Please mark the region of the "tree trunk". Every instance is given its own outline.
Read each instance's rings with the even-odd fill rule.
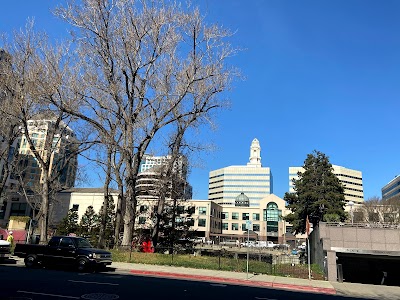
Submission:
[[[47,232],[48,228],[48,222],[49,200],[49,195],[48,176],[48,172],[50,172],[46,169],[43,169],[43,176],[42,195],[41,212],[39,222],[40,244],[47,244],[48,240]]]
[[[103,208],[101,212],[101,221],[100,225],[98,242],[98,246],[100,249],[104,249],[106,245],[105,241],[105,237],[107,224],[107,220],[109,203],[110,199],[109,194],[109,187],[111,180],[112,159],[111,161],[112,151],[111,147],[110,145],[107,149],[107,164],[106,177],[104,185],[104,197]]]
[[[121,226],[123,221],[122,217],[123,215],[122,210],[124,206],[125,202],[124,201],[124,194],[123,187],[122,183],[118,182],[119,191],[117,203],[116,208],[115,222],[114,237],[114,243],[117,247],[120,243],[119,238]]]

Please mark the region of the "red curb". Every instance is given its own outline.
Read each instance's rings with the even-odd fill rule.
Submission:
[[[130,273],[138,275],[145,275],[159,277],[167,278],[171,278],[204,281],[219,282],[236,284],[249,286],[260,287],[271,287],[281,289],[312,292],[328,294],[336,294],[336,290],[331,288],[323,288],[307,286],[303,286],[291,284],[287,284],[267,282],[257,281],[251,281],[240,279],[226,278],[210,276],[198,275],[193,275],[176,273],[164,272],[151,271],[135,270],[130,270]]]

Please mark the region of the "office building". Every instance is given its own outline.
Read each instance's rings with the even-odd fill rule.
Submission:
[[[259,206],[261,200],[265,197],[273,192],[273,188],[272,175],[269,167],[262,167],[261,160],[261,148],[258,140],[254,139],[251,144],[250,149],[250,157],[247,165],[231,166],[226,167],[209,172],[209,192],[208,199],[224,206],[234,206],[236,197],[243,192],[248,197],[250,206],[255,207]]]
[[[381,189],[382,193],[382,200],[387,200],[389,199],[397,196],[400,197],[400,175],[398,175],[388,183]]]
[[[60,173],[57,179],[59,186],[59,190],[74,187],[77,169],[77,158],[75,152],[77,145],[74,132],[66,125],[62,121],[58,128],[55,128],[55,120],[51,119],[37,119],[28,121],[28,131],[37,151],[44,156],[51,150],[50,161],[50,169]],[[43,181],[43,171],[31,150],[25,133],[23,133],[20,139],[19,147],[15,149],[18,151],[18,174],[12,174],[11,178],[16,178],[16,176],[21,176],[24,187],[29,199],[26,199],[25,194],[21,192],[16,192],[19,190],[18,185],[11,189],[12,184],[7,192],[6,198],[0,208],[0,226],[5,226],[11,216],[32,216],[37,209],[38,211],[40,204],[40,198],[41,184]],[[56,131],[51,144],[51,149],[45,149],[45,142],[52,131]]]
[[[77,169],[77,157],[74,153],[77,146],[75,135],[71,128],[61,121],[59,128],[55,128],[55,120],[51,119],[37,119],[28,121],[28,129],[29,135],[38,153],[42,153],[44,158],[48,151],[51,151],[50,160],[50,169],[59,171],[59,176],[58,181],[61,188],[69,188],[74,187]],[[19,150],[20,166],[24,168],[23,172],[25,185],[32,187],[42,182],[43,178],[42,170],[39,165],[37,160],[34,156],[24,133],[22,136]],[[53,132],[55,131],[51,145],[51,149],[45,149],[45,142]]]
[[[362,203],[364,200],[362,173],[361,171],[353,170],[341,166],[333,165],[332,164],[333,172],[337,177],[344,187],[344,191],[345,201],[348,202],[352,201],[357,204],[358,203]],[[289,167],[289,192],[294,192],[293,179],[298,179],[298,172],[302,172],[304,171],[303,167]]]

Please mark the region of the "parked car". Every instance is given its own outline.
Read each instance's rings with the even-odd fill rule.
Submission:
[[[91,244],[86,239],[81,237],[63,236],[53,236],[47,245],[21,244],[17,243],[14,251],[14,255],[23,258],[25,263],[26,267],[31,267],[47,265],[67,265],[69,266],[74,265],[80,272],[90,268],[103,268],[112,263],[112,257],[110,252],[100,249],[93,248]]]
[[[287,244],[277,244],[272,248],[279,250],[287,250],[291,247]]]
[[[0,240],[0,260],[3,260],[9,258],[11,253],[11,246],[9,242],[2,240]]]
[[[246,241],[239,244],[243,247],[254,247],[256,246],[256,242],[254,241]]]

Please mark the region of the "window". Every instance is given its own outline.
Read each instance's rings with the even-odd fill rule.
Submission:
[[[78,211],[79,207],[79,204],[73,204],[72,209],[74,211]]]
[[[231,229],[235,231],[238,231],[239,228],[238,223],[232,223],[232,225]]]
[[[258,213],[253,213],[253,221],[259,221],[260,219],[260,214]]]
[[[188,208],[188,211],[187,209],[188,214],[194,214],[195,212],[195,208],[196,207],[192,206]]]
[[[271,202],[267,204],[267,209],[263,209],[263,217],[264,221],[267,221],[267,232],[278,232],[278,222],[280,221],[281,217],[281,210],[279,210],[277,204],[273,202]]]
[[[6,201],[4,201],[0,209],[0,219],[4,219],[7,206],[8,202]]]
[[[222,223],[222,230],[228,230],[228,223]]]
[[[199,207],[199,215],[206,215],[207,211],[207,208],[205,207]]]
[[[229,219],[229,213],[227,212],[222,212],[222,219]]]
[[[183,214],[184,212],[184,206],[177,206],[177,213],[179,214]]]
[[[67,247],[65,248],[72,246],[74,247],[75,246],[72,239],[70,238],[62,238],[60,243],[60,247]]]
[[[61,237],[52,237],[51,240],[50,240],[48,245],[52,247],[57,247],[59,244]]]
[[[199,219],[198,222],[198,226],[201,227],[206,227],[206,219]]]
[[[259,232],[260,230],[260,225],[258,224],[253,224],[253,231]]]
[[[247,231],[247,228],[246,223],[242,223],[242,231]]]
[[[10,216],[25,216],[26,214],[27,203],[12,203],[11,206]]]
[[[249,213],[242,213],[242,220],[249,220]]]
[[[140,208],[140,213],[142,213],[147,212],[148,208],[148,206],[146,205],[141,205]]]
[[[233,212],[232,215],[232,219],[235,220],[239,220],[239,213],[235,212]]]
[[[145,224],[146,222],[146,217],[139,217],[139,222],[137,223],[141,224]]]
[[[192,218],[188,218],[187,221],[187,226],[194,226],[194,219]]]

